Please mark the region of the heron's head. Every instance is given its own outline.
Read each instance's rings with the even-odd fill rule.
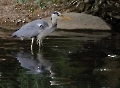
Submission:
[[[61,19],[62,17],[62,19],[71,20],[71,18],[69,17],[67,17],[63,15],[59,12],[55,11],[55,13],[54,11],[51,17],[53,20]]]

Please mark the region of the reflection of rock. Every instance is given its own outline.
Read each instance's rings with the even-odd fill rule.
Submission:
[[[21,52],[23,53],[17,53],[16,57],[19,61],[22,67],[29,69],[30,71],[27,72],[31,74],[36,74],[43,73],[45,71],[49,71],[51,73],[52,72],[51,69],[52,63],[47,60],[45,60],[41,54],[38,54],[36,58],[34,58],[34,56],[29,53]]]
[[[68,16],[72,18],[73,19],[69,21],[67,20],[58,20],[58,26],[57,24],[58,29],[86,29],[101,30],[111,30],[110,26],[108,26],[108,24],[100,18],[96,16],[88,15],[90,14],[80,13],[76,13],[73,12],[69,13],[65,13],[64,15]],[[50,17],[44,19],[48,21],[46,22],[52,23],[50,21]]]

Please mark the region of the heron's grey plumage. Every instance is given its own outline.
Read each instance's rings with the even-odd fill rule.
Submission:
[[[28,23],[24,25],[17,31],[12,34],[12,36],[16,36],[22,38],[20,39],[27,38],[31,38],[36,36],[47,27],[48,27],[48,23],[45,21],[41,19],[39,19]]]
[[[52,22],[50,26],[48,26],[48,23],[42,19],[39,19],[28,23],[24,25],[17,31],[12,34],[13,38],[15,36],[19,37],[23,40],[25,38],[32,38],[31,47],[31,51],[32,49],[32,47],[35,35],[37,38],[37,42],[38,40],[39,46],[42,44],[40,44],[43,38],[50,34],[52,32],[57,28],[57,19],[62,17],[59,16],[62,16],[61,13],[55,11],[51,16],[51,20]]]
[[[53,22],[48,28],[47,26],[45,30],[40,32],[37,37],[37,41],[40,41],[45,37],[54,31],[57,27],[57,19],[54,24]]]

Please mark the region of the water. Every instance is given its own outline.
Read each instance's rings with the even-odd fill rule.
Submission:
[[[109,32],[98,32],[80,31],[82,32],[75,31],[71,32],[57,31],[57,37],[55,33],[54,34],[50,36],[46,37],[43,42],[43,48],[39,52],[38,47],[35,42],[34,45],[33,54],[31,54],[30,47],[31,40],[26,40],[22,41],[18,39],[11,39],[13,38],[6,39],[0,38],[1,43],[0,44],[0,88],[120,88],[120,35],[116,33],[112,34]]]

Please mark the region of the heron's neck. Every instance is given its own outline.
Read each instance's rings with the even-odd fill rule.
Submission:
[[[50,26],[46,27],[46,28],[43,32],[42,30],[42,34],[41,32],[37,37],[37,40],[40,40],[52,32],[57,28],[57,20],[51,20],[52,22]]]
[[[53,27],[57,27],[57,20],[55,19],[51,19],[52,23],[51,26]]]

